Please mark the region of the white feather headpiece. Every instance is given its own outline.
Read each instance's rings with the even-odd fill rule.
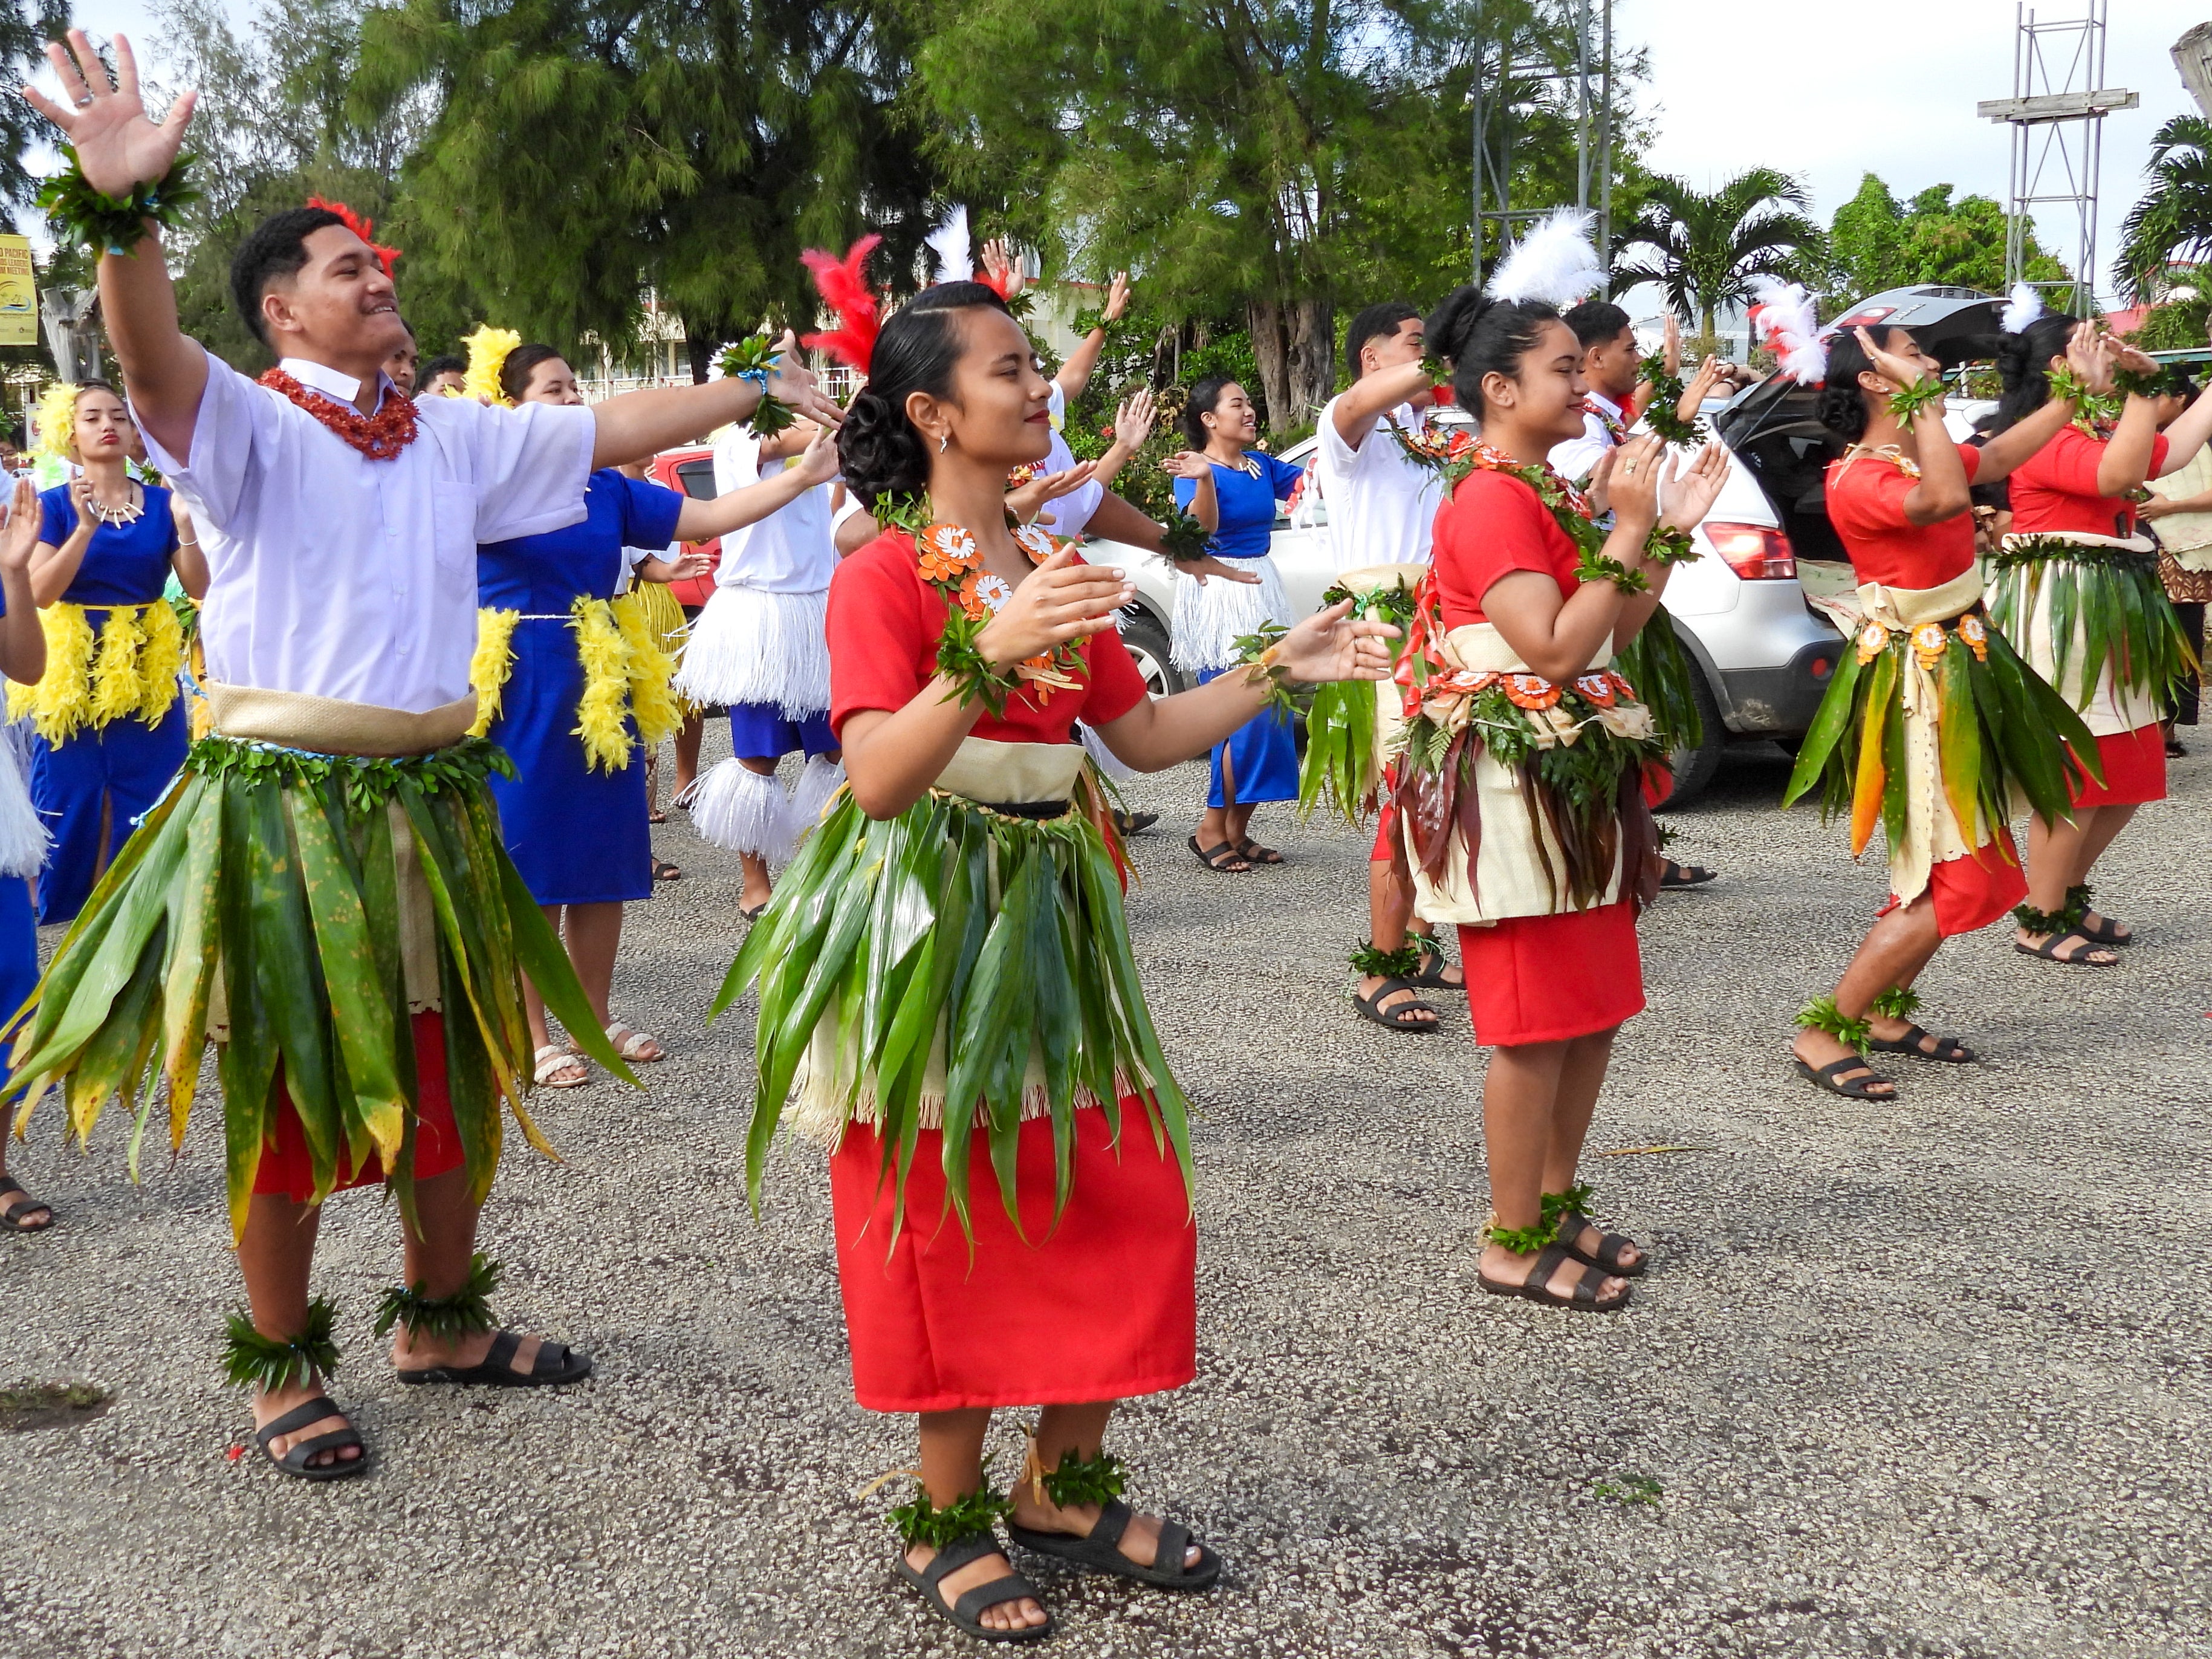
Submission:
[[[1540,301],[1564,307],[1583,300],[1603,283],[1606,273],[1589,234],[1596,215],[1587,210],[1559,209],[1533,226],[1509,252],[1485,289],[1492,299],[1508,301]]]
[[[2014,285],[2002,314],[2002,326],[2004,331],[2014,334],[2022,333],[2045,315],[2046,309],[2039,290],[2024,280]]]
[[[1762,343],[1778,354],[1778,373],[1805,386],[1817,385],[1826,379],[1828,348],[1819,325],[1814,301],[1802,284],[1781,283],[1764,275],[1752,278],[1752,289],[1759,308],[1753,326]]]
[[[973,281],[974,270],[968,215],[964,204],[956,204],[941,224],[925,239],[939,265],[934,283]]]

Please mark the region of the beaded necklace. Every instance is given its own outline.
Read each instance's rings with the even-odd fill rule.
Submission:
[[[283,369],[270,369],[259,377],[258,384],[276,391],[314,417],[329,430],[369,460],[387,460],[397,457],[417,435],[417,413],[413,401],[395,392],[383,398],[373,416],[363,416],[353,407],[311,392]]]

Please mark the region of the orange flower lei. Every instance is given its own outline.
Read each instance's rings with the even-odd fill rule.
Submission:
[[[916,535],[917,571],[922,580],[937,590],[968,624],[970,636],[1012,598],[1012,586],[981,565],[979,546],[973,533],[962,526],[939,521]],[[1079,653],[1085,640],[1079,639],[1017,665],[1015,677],[1032,683],[1040,706],[1056,690],[1075,689],[1082,683],[1076,672],[1082,665]],[[1034,524],[1012,527],[1012,535],[1034,567],[1044,564],[1063,544]]]
[[[415,404],[395,390],[382,400],[373,416],[365,417],[349,405],[313,392],[284,371],[272,368],[259,377],[258,383],[280,393],[318,420],[340,439],[371,461],[395,459],[417,435],[417,414]]]

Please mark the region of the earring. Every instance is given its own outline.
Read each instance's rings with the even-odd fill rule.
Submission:
[[[940,434],[938,453],[942,453],[946,451],[949,442],[949,433]]]

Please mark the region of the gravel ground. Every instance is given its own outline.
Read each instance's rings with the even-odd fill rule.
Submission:
[[[2212,760],[2195,756],[2106,861],[2102,894],[2145,938],[2119,972],[2064,971],[2012,955],[2000,929],[1948,946],[1925,980],[1929,1023],[1984,1048],[1981,1068],[1908,1067],[1904,1103],[1875,1109],[1813,1093],[1783,1059],[1790,1012],[1832,979],[1883,892],[1879,861],[1855,868],[1814,815],[1774,811],[1787,763],[1764,746],[1733,757],[1714,793],[1676,817],[1682,852],[1725,872],[1713,889],[1664,897],[1644,929],[1651,1009],[1627,1029],[1591,1141],[1601,1215],[1650,1243],[1657,1263],[1626,1316],[1583,1319],[1482,1296],[1472,1269],[1484,1204],[1477,1054],[1458,1008],[1444,1034],[1403,1039],[1352,1018],[1341,954],[1364,919],[1365,839],[1262,815],[1289,865],[1239,878],[1203,872],[1180,845],[1202,775],[1188,768],[1133,790],[1166,818],[1137,845],[1136,942],[1165,1040],[1194,1101],[1202,1237],[1198,1382],[1128,1409],[1115,1431],[1140,1500],[1189,1521],[1228,1560],[1218,1592],[1185,1600],[1032,1566],[1063,1625],[1056,1653],[1106,1655],[2212,1655],[2211,1477],[2194,1443],[2212,1414],[2212,1322],[2189,1284],[2208,1227],[2207,869],[2212,867]],[[509,1271],[503,1313],[593,1352],[598,1376],[562,1395],[465,1395],[396,1387],[368,1330],[375,1296],[396,1270],[395,1216],[366,1193],[330,1206],[318,1281],[343,1310],[338,1391],[374,1449],[367,1480],[319,1488],[231,1458],[249,1418],[216,1370],[220,1316],[242,1299],[225,1247],[214,1119],[133,1188],[112,1117],[80,1157],[47,1106],[15,1165],[64,1218],[44,1238],[0,1238],[0,1381],[99,1382],[112,1407],[0,1437],[0,1620],[20,1651],[57,1655],[921,1655],[973,1650],[895,1584],[876,1476],[911,1460],[911,1422],[865,1415],[850,1401],[819,1154],[783,1146],[757,1223],[742,1202],[750,1023],[698,1024],[737,941],[735,861],[699,844],[679,819],[658,836],[686,878],[633,913],[617,1012],[669,1041],[649,1098],[600,1082],[544,1106],[565,1165],[511,1153],[485,1231]]]

